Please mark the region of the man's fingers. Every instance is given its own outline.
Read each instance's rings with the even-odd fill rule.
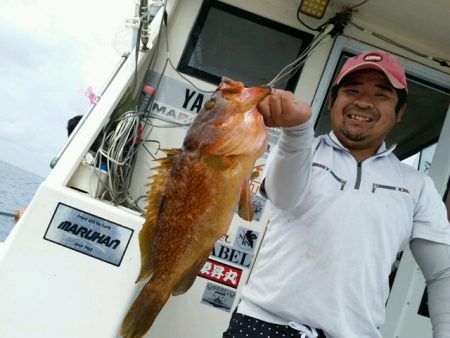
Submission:
[[[269,96],[267,96],[262,100],[258,103],[258,109],[259,111],[262,115],[266,126],[269,126],[270,122],[270,117],[271,113],[269,105]]]
[[[301,124],[307,121],[311,115],[310,107],[304,102],[296,100],[292,92],[274,89],[271,94],[267,96],[258,104],[258,108],[264,119],[264,123],[269,127],[288,127]]]
[[[270,121],[271,125],[277,125],[281,122],[282,124],[283,114],[283,108],[282,95],[278,92],[276,92],[269,96],[270,117]]]

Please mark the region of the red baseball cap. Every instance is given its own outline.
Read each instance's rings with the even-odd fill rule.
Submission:
[[[335,85],[339,85],[344,77],[356,71],[366,69],[374,69],[382,71],[386,76],[394,88],[401,89],[408,91],[406,78],[404,69],[399,60],[393,55],[383,51],[375,50],[370,51],[366,51],[359,54],[348,59],[343,66],[334,82]]]

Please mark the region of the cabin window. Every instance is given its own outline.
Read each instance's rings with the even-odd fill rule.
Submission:
[[[313,35],[215,0],[205,0],[202,6],[184,50],[177,69],[184,73],[214,84],[218,84],[223,76],[236,80],[244,82],[246,86],[267,84],[276,76],[281,69],[296,59],[312,40]],[[297,71],[292,73],[290,78],[278,83],[275,87],[294,91],[301,71],[299,68]]]

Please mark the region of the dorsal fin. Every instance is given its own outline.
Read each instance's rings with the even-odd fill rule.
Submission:
[[[148,277],[152,274],[153,266],[155,230],[161,206],[164,202],[164,193],[167,181],[174,163],[178,160],[181,149],[160,149],[169,156],[154,160],[160,164],[156,167],[152,168],[155,172],[151,177],[151,181],[147,185],[149,188],[147,195],[148,195],[148,202],[145,217],[145,221],[139,235],[139,240],[141,256],[141,269],[137,281],[140,281]]]

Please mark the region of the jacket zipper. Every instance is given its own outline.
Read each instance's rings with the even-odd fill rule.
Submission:
[[[374,157],[376,157],[386,152],[391,150],[394,146],[392,146],[386,149],[379,153],[377,153],[369,157],[368,157],[361,161],[356,160],[356,159],[351,152],[344,148],[343,148],[337,143],[328,135],[329,139],[340,149],[350,154],[357,162],[357,173],[356,180],[354,188],[355,190],[359,190],[361,182],[362,174],[362,162],[363,162],[368,159]]]
[[[361,182],[362,170],[362,161],[357,161],[357,168],[356,179],[354,188],[357,190],[359,190]]]

